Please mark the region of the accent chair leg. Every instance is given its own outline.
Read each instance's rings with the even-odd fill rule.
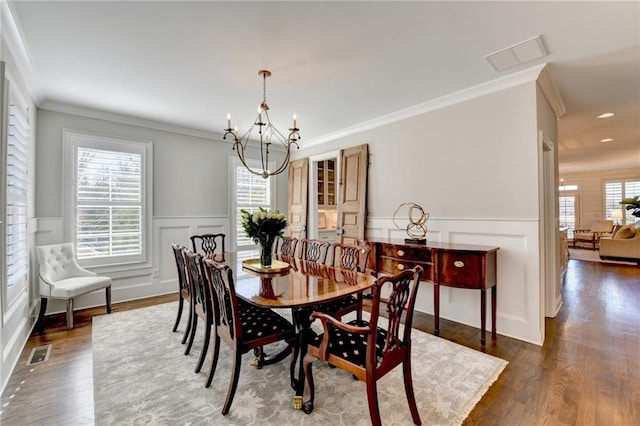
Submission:
[[[67,326],[68,330],[73,328],[73,307],[74,301],[73,303],[73,298],[69,298],[68,300],[67,298],[67,310],[66,314]]]
[[[41,297],[41,301],[39,314],[35,325],[34,329],[41,333],[44,329],[44,317],[46,312],[48,301],[48,299],[44,297]]]
[[[106,311],[109,315],[112,311],[111,306],[111,286],[107,287],[106,287],[105,291],[106,301]]]

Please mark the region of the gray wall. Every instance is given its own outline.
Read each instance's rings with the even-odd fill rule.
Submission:
[[[37,222],[36,244],[49,244],[70,240],[64,232],[62,167],[63,129],[78,130],[127,139],[153,141],[153,199],[151,233],[151,245],[147,262],[143,264],[95,268],[96,272],[111,276],[113,280],[112,292],[114,302],[158,295],[177,291],[175,264],[170,244],[174,242],[190,246],[189,235],[211,232],[230,234],[230,199],[233,195],[229,189],[229,158],[236,155],[231,143],[213,135],[177,127],[173,132],[171,126],[97,111],[91,111],[57,104],[57,111],[40,109],[37,127],[36,162],[37,174],[35,207]],[[287,187],[287,173],[276,177],[277,208],[286,211]],[[94,293],[76,299],[76,307],[82,307],[105,304],[103,294]],[[63,302],[51,301],[47,312],[64,311]],[[252,149],[250,155],[259,155],[258,150]],[[228,237],[227,250],[233,248]]]

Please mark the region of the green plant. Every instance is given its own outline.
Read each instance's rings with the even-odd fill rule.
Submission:
[[[631,214],[636,217],[640,217],[640,196],[634,196],[636,197],[627,198],[623,199],[620,203],[620,204],[625,205],[625,209],[627,210],[631,210]]]

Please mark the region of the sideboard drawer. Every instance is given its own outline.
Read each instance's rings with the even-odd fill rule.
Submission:
[[[446,252],[439,252],[440,277],[438,281],[442,284],[456,287],[473,288],[482,289],[482,256],[477,254],[468,253]]]
[[[404,270],[413,268],[420,265],[424,270],[421,279],[424,281],[432,281],[432,264],[428,262],[422,262],[405,260],[382,256],[377,258],[377,271],[380,272],[390,274],[396,274]]]
[[[422,247],[411,247],[392,244],[379,244],[378,247],[379,251],[378,255],[381,256],[413,261],[426,262],[431,262],[432,253],[430,249]]]

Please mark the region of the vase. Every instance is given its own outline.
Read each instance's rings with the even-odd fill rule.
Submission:
[[[259,238],[260,252],[260,260],[261,266],[267,268],[271,267],[272,263],[272,257],[273,245],[275,241],[276,235],[267,235]]]

